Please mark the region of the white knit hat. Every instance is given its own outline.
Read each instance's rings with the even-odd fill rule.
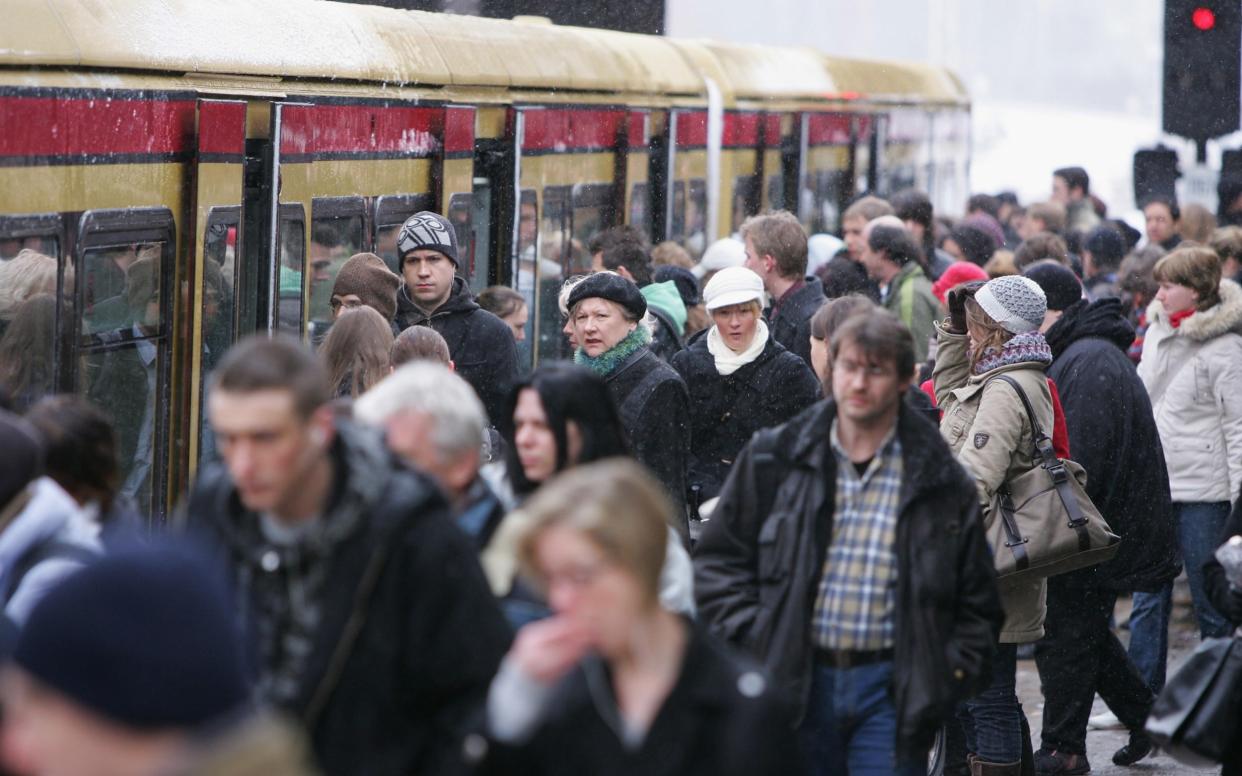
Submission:
[[[723,307],[754,301],[762,303],[764,296],[763,280],[754,272],[744,267],[728,267],[717,272],[709,281],[703,291],[705,306],[708,311]]]
[[[989,281],[975,293],[974,299],[987,314],[1005,329],[1015,334],[1038,330],[1042,324],[1047,310],[1046,295],[1040,286],[1032,280],[1023,276],[1014,275],[998,277]]]
[[[698,264],[690,270],[697,278],[701,279],[709,273],[732,267],[742,266],[746,260],[745,246],[742,242],[732,237],[727,237],[716,241],[707,248]]]

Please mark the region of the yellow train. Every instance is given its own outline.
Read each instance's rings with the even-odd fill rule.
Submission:
[[[201,386],[222,351],[241,334],[276,329],[311,338],[326,325],[333,272],[353,252],[371,250],[394,262],[395,230],[409,214],[436,208],[458,225],[471,285],[511,284],[532,299],[528,363],[553,352],[559,327],[552,290],[590,262],[581,246],[599,228],[625,222],[698,253],[750,214],[778,206],[796,211],[811,232],[836,231],[839,211],[856,193],[918,186],[951,212],[966,200],[970,104],[961,83],[947,71],[915,65],[838,59],[812,51],[673,39],[557,26],[536,20],[501,21],[308,0],[7,0],[0,37],[0,369],[9,376],[19,405],[51,390],[84,392],[114,414],[120,434],[127,493],[157,519],[166,511],[212,444],[203,422]]]

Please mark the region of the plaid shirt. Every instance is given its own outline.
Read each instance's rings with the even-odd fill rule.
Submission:
[[[836,650],[868,651],[889,648],[894,644],[895,585],[897,577],[896,528],[902,472],[901,447],[894,427],[861,477],[840,444],[834,420],[831,436],[832,449],[836,459],[836,480],[833,530],[817,595],[812,624],[812,640],[818,648]]]

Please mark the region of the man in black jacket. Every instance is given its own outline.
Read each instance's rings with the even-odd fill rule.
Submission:
[[[445,218],[433,212],[424,211],[407,218],[398,235],[398,250],[404,282],[397,296],[396,324],[399,331],[414,325],[429,326],[445,338],[456,370],[475,389],[494,424],[509,387],[518,374],[516,346],[509,326],[476,303],[464,278],[459,276],[460,264],[455,230]]]
[[[819,278],[806,276],[808,248],[806,235],[798,219],[786,210],[752,217],[742,224],[740,231],[746,250],[745,266],[761,276],[770,301],[766,314],[772,337],[786,349],[801,357],[809,366],[813,366],[810,357],[810,319],[826,299]]]
[[[508,628],[490,593],[468,538],[452,525],[445,502],[433,482],[396,464],[377,436],[332,420],[326,374],[314,356],[294,342],[253,338],[236,346],[215,371],[208,410],[224,465],[202,471],[185,507],[190,526],[203,535],[228,573],[240,603],[239,622],[248,637],[259,699],[301,720],[326,774],[441,774],[454,757],[463,723],[483,697],[509,641]]]
[[[914,373],[912,336],[890,312],[866,311],[848,319],[833,337],[833,398],[812,406],[786,424],[757,434],[736,461],[695,554],[696,596],[701,620],[717,635],[757,656],[789,694],[800,722],[812,774],[842,774],[859,767],[899,774],[925,774],[927,748],[956,703],[990,680],[990,662],[1002,619],[991,556],[983,533],[974,482],[956,462],[935,426],[901,401]]]
[[[1057,386],[1066,421],[1072,458],[1087,472],[1086,492],[1122,542],[1117,555],[1109,563],[1048,579],[1046,635],[1036,646],[1036,659],[1045,695],[1040,751],[1036,753],[1036,769],[1039,774],[1075,774],[1088,772],[1086,733],[1094,695],[1098,692],[1131,733],[1131,741],[1114,759],[1134,761],[1151,749],[1142,728],[1155,698],[1111,628],[1110,620],[1119,592],[1158,592],[1181,571],[1167,473],[1149,396],[1126,352],[1135,335],[1118,299],[1083,300],[1081,284],[1069,269],[1053,261],[1033,264],[1025,273],[1045,291],[1049,311],[1043,329],[1054,359],[1048,373]]]

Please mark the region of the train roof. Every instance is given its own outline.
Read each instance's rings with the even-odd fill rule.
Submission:
[[[436,87],[483,87],[663,95],[703,95],[707,76],[714,80],[728,99],[770,99],[899,98],[904,101],[963,104],[968,100],[959,80],[943,69],[900,63],[876,63],[828,57],[808,49],[692,41],[517,20],[509,21],[313,0],[5,0],[7,24],[0,26],[0,66],[56,66],[94,70],[194,74]]]

